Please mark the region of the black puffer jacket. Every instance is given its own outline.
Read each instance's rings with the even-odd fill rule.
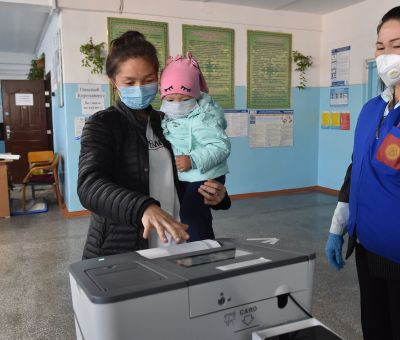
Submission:
[[[143,237],[143,227],[141,220],[144,210],[152,203],[159,203],[153,198],[149,197],[149,159],[146,135],[146,122],[139,120],[134,110],[130,109],[118,101],[116,105],[95,114],[86,122],[81,138],[81,150],[79,162],[78,187],[78,195],[83,206],[92,212],[88,234],[82,258],[90,258],[127,252],[148,248],[148,242]],[[173,158],[170,145],[163,136],[161,126],[161,113],[149,107],[150,120],[153,131],[171,153],[171,162]],[[230,207],[230,200],[227,194],[224,200],[214,209],[226,209]],[[172,162],[175,170],[175,184],[180,198],[181,192],[174,162]]]

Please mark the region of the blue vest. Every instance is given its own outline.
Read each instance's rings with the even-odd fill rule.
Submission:
[[[400,107],[391,110],[385,119],[382,119],[387,103],[379,96],[372,99],[364,105],[359,117],[355,133],[350,190],[350,206],[349,235],[353,235],[355,228],[360,243],[369,251],[382,256],[399,264],[400,262],[400,130],[397,126],[400,120]],[[393,161],[397,164],[393,166]]]

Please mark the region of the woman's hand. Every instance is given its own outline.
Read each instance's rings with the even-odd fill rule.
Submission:
[[[186,155],[180,155],[175,157],[176,163],[176,167],[179,172],[184,172],[189,170],[192,168],[192,164],[190,156]]]
[[[224,198],[225,197],[226,189],[224,185],[212,179],[208,179],[204,184],[199,187],[198,191],[204,198],[204,203],[207,205],[216,205],[220,203]]]
[[[173,217],[163,210],[156,204],[151,204],[146,208],[142,217],[141,221],[144,227],[143,238],[148,239],[152,227],[156,230],[159,237],[162,242],[167,243],[168,241],[165,232],[171,235],[175,242],[176,243],[180,243],[189,239],[189,236],[185,230],[189,227],[188,226],[177,221]]]

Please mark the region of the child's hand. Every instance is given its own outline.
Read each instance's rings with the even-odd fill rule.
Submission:
[[[177,170],[180,172],[184,172],[190,170],[192,167],[191,159],[190,156],[186,155],[175,156]]]

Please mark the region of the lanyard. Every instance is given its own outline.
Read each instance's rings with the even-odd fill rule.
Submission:
[[[384,120],[385,119],[387,115],[382,115],[382,116],[378,125],[378,126],[375,131],[375,136],[376,140],[379,140],[380,134],[380,128],[382,127]]]

